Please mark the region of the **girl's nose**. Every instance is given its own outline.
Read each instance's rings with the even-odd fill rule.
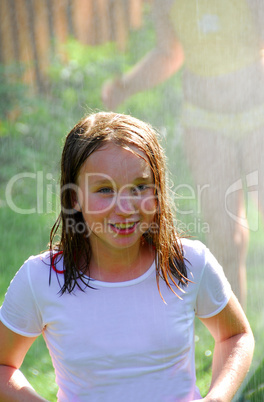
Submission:
[[[115,213],[116,211],[117,215],[128,216],[136,213],[137,211],[137,209],[135,203],[135,197],[130,194],[124,193],[120,193],[122,194],[119,194],[116,200]]]

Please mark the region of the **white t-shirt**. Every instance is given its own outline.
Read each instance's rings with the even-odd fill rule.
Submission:
[[[0,320],[12,331],[25,336],[35,336],[42,333],[47,344],[53,363],[59,388],[57,401],[64,402],[105,402],[109,401],[122,402],[153,402],[190,401],[201,397],[196,385],[194,354],[194,316],[206,318],[219,313],[226,305],[231,294],[231,290],[221,267],[206,247],[198,241],[183,239],[184,254],[187,261],[188,276],[193,282],[184,288],[185,294],[175,289],[181,300],[168,289],[164,281],[160,278],[160,288],[166,304],[162,300],[157,289],[155,267],[154,263],[142,276],[130,281],[114,283],[93,280],[89,283],[96,289],[86,288],[84,292],[76,287],[72,294],[60,294],[60,286],[53,270],[49,286],[49,253],[29,258],[17,273],[10,285],[0,312]],[[55,267],[63,271],[63,259]],[[59,281],[63,283],[63,275],[58,274]]]

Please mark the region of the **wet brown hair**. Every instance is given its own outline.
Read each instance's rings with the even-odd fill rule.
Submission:
[[[135,146],[144,153],[153,173],[154,186],[156,190],[157,208],[154,221],[158,230],[150,230],[142,235],[147,242],[155,247],[156,253],[156,274],[158,290],[160,276],[174,293],[173,285],[182,290],[180,284],[184,286],[188,283],[187,273],[181,243],[174,224],[174,219],[166,179],[166,168],[164,152],[158,140],[158,134],[150,125],[128,115],[100,112],[86,116],[78,123],[74,127],[66,137],[61,160],[61,179],[60,183],[61,193],[61,212],[50,233],[50,246],[51,256],[56,251],[63,251],[64,265],[64,282],[60,292],[72,292],[76,285],[81,288],[80,281],[86,286],[90,287],[88,278],[85,274],[89,273],[89,264],[92,254],[88,234],[75,229],[81,225],[85,226],[82,213],[73,210],[74,193],[81,167],[88,157],[95,151],[110,142],[122,147],[128,148],[131,146]],[[55,238],[60,230],[60,240],[55,243]],[[71,225],[66,224],[71,220]]]

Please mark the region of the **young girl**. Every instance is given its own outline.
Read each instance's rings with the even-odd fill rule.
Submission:
[[[112,113],[96,113],[83,119],[71,130],[66,139],[61,162],[61,212],[51,232],[49,251],[28,259],[12,281],[1,309],[0,343],[0,401],[44,401],[31,387],[18,369],[33,341],[42,333],[47,344],[56,373],[56,380],[59,387],[58,401],[114,401],[118,402],[127,401],[191,401],[202,398],[195,384],[194,339],[194,319],[197,315],[211,332],[215,340],[212,382],[209,392],[203,401],[230,401],[247,373],[252,357],[254,341],[247,319],[233,294],[220,266],[206,247],[198,241],[179,238],[173,223],[173,216],[166,187],[164,155],[155,132],[149,125],[129,116]],[[55,237],[60,228],[60,241],[55,244]]]

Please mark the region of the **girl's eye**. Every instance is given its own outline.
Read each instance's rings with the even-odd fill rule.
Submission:
[[[109,187],[102,187],[104,188],[99,188],[101,189],[97,190],[98,193],[105,194],[111,194],[113,193],[113,189]]]
[[[132,188],[132,192],[137,195],[138,195],[142,192],[148,189],[150,187],[146,184],[141,184],[137,185]]]
[[[140,191],[143,191],[147,189],[149,187],[145,184],[141,184],[135,187]]]

